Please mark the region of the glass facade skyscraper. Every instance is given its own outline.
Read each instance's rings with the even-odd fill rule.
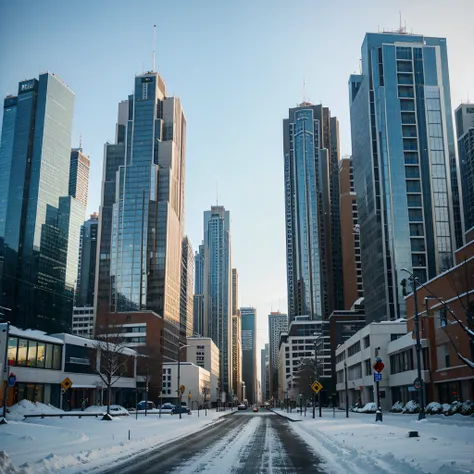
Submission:
[[[246,397],[250,404],[254,404],[257,403],[257,350],[256,317],[257,319],[256,309],[252,307],[240,307],[241,323],[241,333],[242,343],[241,347],[242,353],[242,379],[245,384],[245,389]]]
[[[74,94],[68,87],[53,74],[45,73],[34,79],[20,82],[17,97],[6,97],[4,104],[4,118],[0,150],[0,237],[1,281],[0,304],[11,309],[10,317],[13,324],[22,328],[36,328],[49,332],[63,332],[70,330],[72,315],[73,289],[68,285],[76,279],[70,277],[67,264],[71,261],[73,248],[68,243],[68,238],[72,239],[74,232],[66,223],[74,213],[73,205],[69,207],[68,191]]]
[[[101,268],[98,276],[97,313],[123,313],[150,310],[162,316],[165,324],[163,340],[163,352],[167,357],[177,358],[180,320],[181,267],[184,215],[185,146],[186,123],[179,98],[167,97],[164,82],[156,72],[149,72],[135,77],[134,94],[119,106],[116,146],[106,145],[106,151],[100,228]]]
[[[225,210],[224,206],[212,206],[210,211],[204,211],[204,254],[205,258],[204,273],[204,324],[207,329],[207,336],[211,338],[220,350],[220,372],[221,388],[229,394],[232,390],[232,294],[231,242],[230,235],[230,212]]]
[[[367,322],[394,319],[405,315],[405,305],[400,284],[408,276],[399,270],[406,267],[422,282],[432,278],[452,265],[454,249],[463,243],[463,226],[459,202],[458,169],[454,146],[446,39],[406,34],[402,32],[367,34],[362,46],[362,74],[350,76],[349,87],[354,177],[360,228],[362,272]]]
[[[194,273],[194,253],[189,239],[186,235],[182,241],[182,257],[181,280],[180,311],[180,330],[183,343],[186,343],[186,337],[191,337],[193,334],[193,328],[194,324],[193,317],[193,307]]]
[[[76,148],[71,150],[71,157],[69,179],[69,195],[75,198],[87,208],[88,192],[88,185],[90,165],[90,161],[89,157],[83,154],[82,148]]]
[[[338,122],[335,117],[331,117],[330,110],[326,107],[305,102],[289,110],[289,118],[283,121],[284,168],[285,188],[288,306],[290,320],[299,315],[309,315],[313,319],[327,319],[333,310],[343,306],[341,240],[339,218],[339,187],[338,172],[339,150]]]
[[[456,130],[462,187],[462,200],[465,226],[466,232],[474,227],[474,104],[462,104],[456,109],[455,114]]]
[[[200,244],[199,251],[195,251],[194,264],[195,273],[194,284],[193,318],[193,332],[202,336],[207,335],[207,328],[204,323],[204,271],[205,267],[204,254],[204,244]]]

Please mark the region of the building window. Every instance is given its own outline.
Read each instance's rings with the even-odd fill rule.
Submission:
[[[366,376],[371,375],[372,371],[371,359],[367,359],[364,361],[365,365],[365,374]]]
[[[442,307],[444,308],[441,308],[439,313],[440,315],[440,323],[441,327],[445,327],[447,324],[447,317],[446,308]]]
[[[450,360],[450,352],[449,347],[447,344],[444,349],[445,349],[444,358],[445,367],[447,368],[451,367]]]
[[[365,336],[363,340],[364,346],[364,348],[368,348],[370,345],[370,335],[366,335],[368,336]]]

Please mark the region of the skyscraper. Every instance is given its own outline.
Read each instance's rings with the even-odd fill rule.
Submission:
[[[288,316],[279,312],[271,312],[268,317],[269,337],[269,385],[270,397],[278,398],[278,359],[280,339],[281,334],[288,331]]]
[[[339,169],[340,191],[340,216],[343,269],[344,303],[344,309],[350,310],[357,299],[363,297],[363,291],[362,274],[360,252],[360,237],[356,196],[354,185],[353,167],[351,157],[344,157],[340,160]]]
[[[71,257],[72,247],[68,245],[69,228],[64,218],[67,208],[74,93],[53,74],[45,73],[34,79],[20,82],[17,97],[6,97],[4,104],[4,118],[0,150],[0,260],[3,259],[1,281],[0,304],[11,309],[9,316],[14,325],[24,328],[36,328],[50,332],[68,331],[71,325],[73,293],[66,285],[66,279],[69,274],[67,264]],[[60,212],[60,198],[64,198]]]
[[[460,172],[462,183],[462,201],[463,207],[465,228],[467,232],[474,227],[474,104],[460,104],[455,113],[456,130],[460,168]]]
[[[193,320],[194,333],[202,336],[207,335],[207,328],[204,322],[204,270],[205,266],[204,253],[204,244],[200,244],[199,251],[195,252],[194,262],[195,274],[194,285]]]
[[[90,161],[89,157],[83,154],[82,148],[73,148],[71,151],[70,165],[69,180],[69,195],[75,198],[85,206],[83,207],[87,207],[88,193],[88,186],[90,165]]]
[[[232,273],[232,367],[233,389],[238,399],[242,399],[242,350],[241,327],[241,319],[240,312],[238,308],[238,273],[236,268],[232,268]]]
[[[236,268],[233,268],[232,271],[232,315],[234,315],[238,313],[238,272]]]
[[[289,110],[289,118],[283,121],[283,136],[285,191],[287,266],[288,302],[289,316],[291,321],[296,315],[309,315],[313,319],[327,319],[333,310],[343,306],[341,246],[339,218],[339,191],[338,172],[339,150],[338,122],[327,107],[304,102],[297,107]]]
[[[210,211],[204,211],[204,246],[205,264],[204,287],[204,323],[209,335],[221,351],[220,364],[221,389],[230,394],[232,390],[232,282],[231,259],[230,222],[230,212],[225,210],[224,206],[212,206]]]
[[[268,384],[269,352],[269,345],[270,344],[266,343],[264,349],[261,349],[260,366],[260,376],[261,398],[262,402],[266,402],[269,398],[268,388]]]
[[[362,272],[365,294],[365,307],[367,322],[398,318],[405,315],[405,302],[399,285],[409,276],[400,270],[407,268],[422,282],[432,278],[452,265],[454,249],[463,243],[462,221],[460,212],[457,167],[453,136],[446,39],[399,33],[367,33],[362,46],[362,75],[350,75],[349,86],[354,178],[360,227]]]
[[[242,349],[242,379],[246,387],[245,393],[250,404],[257,403],[258,396],[257,391],[257,355],[256,332],[256,309],[252,307],[240,307],[241,321]]]
[[[181,335],[183,337],[183,343],[185,343],[185,338],[193,336],[193,309],[194,263],[194,253],[188,237],[184,236],[182,243],[182,257],[181,280],[180,314],[180,327]]]
[[[179,98],[167,97],[164,82],[156,72],[149,72],[135,77],[134,93],[127,101],[120,104],[116,146],[106,145],[102,202],[103,209],[100,213],[100,246],[104,248],[104,261],[98,277],[97,305],[98,319],[108,314],[150,311],[162,316],[165,325],[163,337],[163,355],[176,359],[178,352],[180,316],[181,263],[184,216],[185,147],[186,123]]]
[[[94,303],[95,277],[96,271],[98,227],[98,214],[96,213],[90,215],[90,219],[84,222],[81,228],[79,256],[76,295],[75,305],[81,307],[92,307]]]

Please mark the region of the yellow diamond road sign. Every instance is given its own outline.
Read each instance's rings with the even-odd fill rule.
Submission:
[[[323,386],[319,381],[315,381],[312,385],[311,387],[313,391],[317,394],[320,392],[323,387]]]
[[[61,382],[61,385],[64,390],[68,390],[73,384],[71,380],[67,377]]]

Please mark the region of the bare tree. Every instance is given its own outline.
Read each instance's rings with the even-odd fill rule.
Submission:
[[[132,360],[130,355],[126,354],[127,348],[123,334],[122,325],[113,324],[102,329],[101,334],[96,335],[94,345],[96,350],[95,361],[93,357],[93,369],[101,379],[105,386],[107,391],[107,411],[103,418],[105,420],[111,420],[110,410],[112,391],[112,387],[119,379],[127,374],[130,364]]]
[[[304,398],[308,399],[311,398],[313,393],[311,387],[315,379],[315,363],[313,359],[306,358],[301,361],[298,371],[295,377],[296,387],[300,394],[302,394]]]

